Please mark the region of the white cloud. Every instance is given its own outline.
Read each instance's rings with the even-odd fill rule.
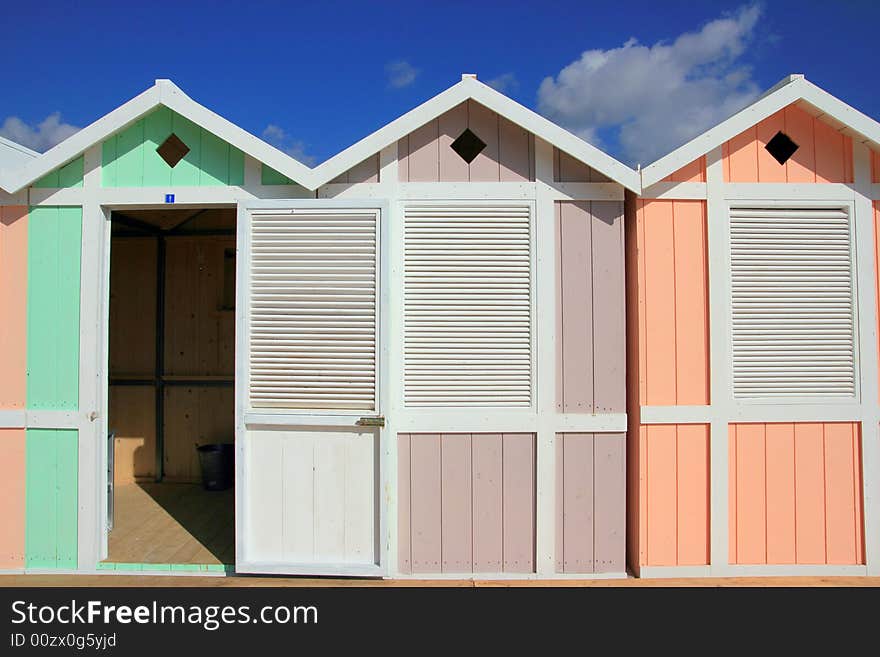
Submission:
[[[587,51],[553,77],[544,78],[538,92],[538,106],[542,113],[596,144],[598,130],[616,130],[619,155],[630,162],[646,164],[727,117],[757,97],[758,88],[741,59],[752,39],[755,27],[762,10],[759,5],[743,6],[734,13],[709,22],[697,31],[680,34],[674,41],[645,46],[633,38],[616,49]]]
[[[295,139],[288,134],[283,128],[275,124],[270,124],[262,131],[262,136],[264,140],[306,165],[311,166],[315,164],[316,158],[306,153],[306,145],[303,141]]]
[[[396,60],[386,64],[385,70],[389,85],[394,88],[402,88],[411,85],[415,80],[420,71],[404,60]]]
[[[519,83],[514,73],[510,72],[507,72],[487,81],[487,85],[502,93],[511,92],[517,89],[519,85]]]
[[[5,119],[0,127],[0,135],[17,143],[36,151],[43,152],[51,148],[80,130],[78,127],[62,122],[60,112],[56,112],[49,115],[42,121],[34,125],[30,125],[17,116],[10,116]]]

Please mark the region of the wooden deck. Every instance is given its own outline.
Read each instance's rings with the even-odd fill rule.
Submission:
[[[234,489],[218,492],[206,491],[196,484],[162,483],[132,483],[118,486],[115,492],[115,510],[114,527],[109,536],[108,562],[125,563],[175,564],[234,564]]]

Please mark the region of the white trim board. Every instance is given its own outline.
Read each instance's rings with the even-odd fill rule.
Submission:
[[[876,149],[880,149],[880,123],[853,108],[807,80],[801,75],[790,75],[746,108],[641,170],[641,183],[644,188],[652,186],[686,165],[792,103],[798,103],[811,114],[828,122],[841,132]]]

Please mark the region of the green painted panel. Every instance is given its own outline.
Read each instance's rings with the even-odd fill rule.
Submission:
[[[27,409],[74,410],[78,408],[80,274],[82,213],[81,207],[63,207],[42,206],[30,208],[28,226],[27,374]]]
[[[37,188],[70,188],[83,186],[84,157],[80,157],[57,169],[35,182],[33,186]]]
[[[102,152],[102,185],[106,187],[146,187],[242,185],[244,180],[244,153],[193,122],[165,107],[160,107],[103,143]],[[191,150],[173,169],[155,151],[173,131]]]
[[[263,185],[288,185],[293,184],[293,181],[279,172],[264,164],[261,166],[261,181]]]
[[[25,537],[25,566],[29,568],[56,568],[73,569],[77,567],[78,475],[78,432],[74,430],[40,429],[27,429],[26,434],[26,514]]]

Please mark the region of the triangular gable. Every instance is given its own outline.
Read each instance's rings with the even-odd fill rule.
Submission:
[[[791,75],[784,79],[743,110],[641,170],[641,184],[644,189],[663,180],[720,146],[789,106],[796,104],[844,135],[875,150],[880,150],[880,123],[867,116],[808,81],[801,75]]]
[[[296,181],[304,184],[311,180],[311,170],[305,165],[194,101],[169,80],[157,80],[154,86],[119,107],[20,168],[0,172],[0,188],[13,194],[80,156],[89,148],[104,141],[132,125],[161,106],[165,107],[211,133],[221,140]]]
[[[463,76],[460,82],[393,121],[313,169],[313,185],[317,187],[329,182],[344,172],[468,100],[472,100],[531,133],[632,191],[640,191],[638,173],[614,158],[531,110],[523,106],[470,76]]]

